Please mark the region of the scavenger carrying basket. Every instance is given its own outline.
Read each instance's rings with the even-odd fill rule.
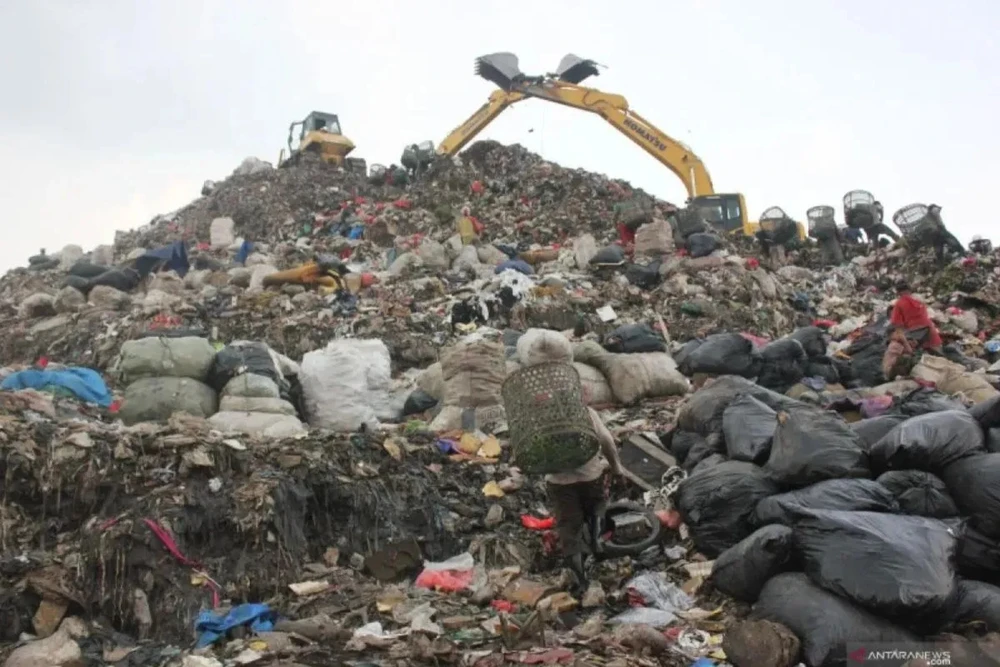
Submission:
[[[930,217],[929,207],[923,204],[915,203],[906,206],[898,210],[893,216],[893,221],[906,237],[915,237],[919,229],[929,222],[933,225],[933,221],[927,219]]]
[[[565,472],[577,468],[586,463],[598,453],[600,445],[590,414],[584,402],[579,373],[570,363],[549,362],[523,368],[510,375],[504,383],[501,391],[508,422],[510,440],[515,464],[528,474],[544,474]]]

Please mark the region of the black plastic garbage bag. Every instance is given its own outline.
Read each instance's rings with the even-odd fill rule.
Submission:
[[[1000,539],[1000,454],[983,454],[962,459],[948,466],[941,475],[960,511],[969,518],[972,528],[992,539]]]
[[[723,412],[722,427],[728,457],[734,460],[750,462],[760,465],[766,462],[770,454],[771,442],[777,425],[776,412],[761,401],[748,394],[744,394],[735,399]]]
[[[919,388],[901,397],[893,408],[894,412],[912,417],[936,412],[953,411],[966,411],[963,402],[945,395],[931,388]]]
[[[621,246],[613,245],[600,249],[591,259],[589,265],[619,265],[624,263],[626,259],[625,251]]]
[[[900,513],[942,519],[958,516],[959,512],[955,502],[950,495],[944,482],[939,478],[931,473],[918,470],[895,470],[884,473],[875,480],[890,492],[898,504]]]
[[[708,233],[694,233],[686,238],[686,245],[691,257],[696,258],[704,257],[709,255],[721,247],[722,243],[718,236]]]
[[[1000,453],[1000,428],[995,427],[987,430],[986,433],[985,446],[987,451],[991,453]]]
[[[704,442],[705,437],[699,434],[690,431],[680,430],[675,430],[672,436],[670,446],[670,451],[679,464],[683,464],[691,451],[693,451],[700,443]]]
[[[851,429],[857,433],[864,449],[869,450],[880,440],[887,434],[908,418],[903,415],[882,415],[882,416],[861,420],[850,424]]]
[[[95,264],[81,259],[72,265],[68,271],[69,275],[90,279],[96,277],[107,271],[109,267]]]
[[[694,475],[698,474],[708,469],[728,460],[724,455],[717,453],[713,453],[708,456],[700,460],[697,464],[690,468],[689,474]]]
[[[776,417],[778,424],[772,441],[771,452],[765,468],[770,476],[780,484],[792,487],[803,487],[823,480],[856,477],[870,477],[867,455],[862,446],[859,436],[836,414],[822,410],[804,407],[783,412]]]
[[[704,343],[704,339],[692,339],[683,345],[682,347],[673,357],[679,368],[689,356],[693,352]]]
[[[85,295],[88,295],[91,289],[91,284],[89,279],[82,277],[69,274],[63,282],[63,286],[73,287]]]
[[[109,286],[124,292],[130,292],[138,286],[142,279],[138,271],[128,268],[124,269],[112,269],[108,270],[96,277],[89,279],[89,287],[92,288],[98,286]]]
[[[983,429],[987,429],[1000,427],[1000,395],[998,395],[969,407],[968,411],[977,421]]]
[[[803,662],[809,667],[844,667],[847,663],[846,647],[848,643],[870,643],[883,642],[897,644],[917,641],[916,637],[905,630],[813,584],[805,574],[795,572],[779,574],[765,583],[751,617],[781,623],[790,629],[801,641]]]
[[[218,392],[222,392],[228,382],[237,376],[246,373],[250,373],[270,378],[281,388],[283,381],[283,377],[276,367],[268,346],[263,343],[250,343],[241,345],[228,345],[216,354],[208,376],[208,384]]]
[[[611,352],[618,353],[662,352],[666,350],[665,339],[647,324],[630,324],[619,327],[606,336],[603,344],[604,348]]]
[[[882,361],[888,344],[885,336],[873,333],[869,333],[862,336],[851,344],[845,352],[851,359],[851,375],[864,386],[876,386],[882,384],[885,380],[882,370]]]
[[[745,394],[752,396],[775,410],[788,409],[804,406],[803,403],[761,387],[745,378],[734,376],[723,376],[716,379],[687,399],[678,412],[678,424],[680,428],[704,435],[722,431],[722,422],[725,409],[738,397]]]
[[[775,525],[762,527],[734,546],[726,550],[716,559],[712,569],[711,578],[715,588],[729,596],[747,602],[755,602],[766,582],[787,568],[791,556],[793,540],[793,531],[788,527]]]
[[[802,379],[805,375],[806,355],[804,350],[798,341],[786,338],[769,344],[760,351],[761,363],[757,381],[760,385],[778,392],[783,393]]]
[[[626,265],[624,275],[630,284],[646,290],[651,290],[657,287],[662,281],[659,269],[662,263],[657,261],[646,265],[631,263]]]
[[[836,365],[833,360],[827,357],[821,357],[808,360],[805,365],[805,377],[824,379],[828,384],[836,384],[841,382],[840,374]]]
[[[685,208],[675,212],[673,217],[676,231],[681,238],[686,238],[694,234],[706,232],[707,228],[705,221],[700,210],[696,208]]]
[[[958,585],[959,593],[959,599],[954,621],[958,623],[964,623],[979,622],[984,624],[987,631],[995,631],[1000,630],[1000,587],[984,582],[971,580],[961,580]]]
[[[684,357],[683,364],[679,367],[682,373],[689,376],[699,373],[753,377],[758,369],[757,358],[751,341],[738,334],[730,333],[709,335],[703,343]]]
[[[713,433],[698,441],[689,451],[682,465],[683,469],[692,475],[697,465],[712,455],[724,453],[724,443],[720,434]]]
[[[992,583],[1000,583],[1000,542],[985,536],[969,526],[964,526],[961,530],[959,537],[956,562],[960,574],[965,577],[988,581]]]
[[[826,335],[823,329],[813,326],[798,329],[787,337],[800,343],[809,358],[817,358],[824,357],[826,353]]]
[[[756,525],[779,524],[792,526],[797,517],[811,510],[867,511],[891,513],[898,511],[898,504],[890,491],[876,481],[865,479],[834,479],[820,482],[798,490],[771,496],[759,502],[755,509],[753,520]]]
[[[708,557],[713,558],[751,534],[752,528],[749,519],[753,509],[760,500],[778,492],[778,486],[758,467],[748,463],[736,461],[726,461],[687,478],[680,484],[676,496],[676,505],[692,536],[697,549]]]
[[[408,416],[425,412],[433,408],[437,405],[438,401],[428,393],[420,389],[417,389],[410,393],[405,402],[403,410],[403,416]]]
[[[906,515],[828,510],[813,510],[797,518],[794,526],[795,546],[805,571],[816,584],[887,618],[920,624],[940,622],[948,617],[956,601],[957,583],[954,565],[957,543],[957,532],[944,521]]]
[[[876,471],[917,469],[937,474],[953,462],[985,451],[983,433],[975,419],[964,410],[958,411],[934,412],[911,418],[900,424],[887,434],[872,447],[869,453],[871,468]]]

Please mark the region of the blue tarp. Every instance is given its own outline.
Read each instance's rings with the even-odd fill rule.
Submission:
[[[76,367],[57,370],[49,370],[29,369],[16,372],[5,378],[0,385],[0,389],[12,391],[27,389],[43,390],[58,388],[65,389],[83,401],[107,407],[112,403],[112,396],[101,375],[92,369]]]
[[[240,248],[235,257],[235,262],[239,264],[245,264],[247,259],[254,249],[254,244],[250,241],[244,240],[240,247]]]
[[[148,251],[137,259],[135,263],[135,268],[142,277],[146,276],[161,262],[165,263],[165,269],[175,271],[180,277],[184,277],[190,268],[186,246],[183,241],[176,241],[170,245],[156,250]]]
[[[204,610],[200,613],[195,623],[195,629],[198,634],[196,648],[204,648],[214,643],[232,629],[248,625],[255,632],[264,632],[272,630],[276,615],[272,612],[267,604],[255,603],[240,604],[233,608],[225,615],[221,615],[215,612]]]
[[[495,270],[496,275],[502,273],[503,271],[512,270],[519,272],[525,275],[533,275],[533,268],[525,261],[517,259],[513,259],[504,262],[497,266]]]

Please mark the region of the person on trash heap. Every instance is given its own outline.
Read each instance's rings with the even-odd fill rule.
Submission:
[[[545,479],[549,498],[555,519],[565,565],[577,579],[577,585],[582,589],[586,587],[586,577],[584,569],[584,543],[581,537],[582,530],[585,526],[590,534],[590,546],[593,551],[599,537],[596,533],[598,522],[598,513],[606,498],[608,483],[607,471],[616,476],[622,475],[623,471],[613,436],[593,409],[587,408],[600,443],[600,450],[592,459],[575,470],[546,475]]]
[[[863,228],[864,232],[872,246],[876,248],[882,247],[880,237],[886,236],[892,239],[892,242],[897,242],[900,238],[898,234],[883,222],[884,210],[883,205],[878,201],[874,202],[875,214],[874,218],[868,217],[866,219],[871,221],[869,225]]]
[[[780,268],[786,264],[786,249],[793,246],[798,238],[798,227],[794,220],[783,218],[776,222],[773,228],[769,230],[761,229],[755,234],[769,260],[772,270]]]
[[[936,204],[929,204],[926,222],[921,223],[917,236],[917,246],[933,245],[938,262],[944,263],[946,256],[946,251],[950,251],[960,257],[964,257],[966,253],[965,249],[955,236],[947,230],[940,215],[941,207]]]
[[[905,332],[902,328],[892,328],[890,336],[890,341],[882,360],[882,370],[887,382],[892,382],[898,377],[908,377],[913,367],[913,347],[906,337]]]
[[[892,309],[890,320],[892,326],[902,330],[904,334],[916,339],[922,349],[939,354],[943,342],[936,326],[931,319],[926,305],[911,294],[910,286],[903,280],[896,283],[896,290],[899,295]]]

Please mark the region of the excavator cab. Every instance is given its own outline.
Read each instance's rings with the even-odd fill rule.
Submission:
[[[859,229],[870,228],[881,221],[875,198],[870,192],[862,190],[853,190],[844,195],[843,202],[844,219],[848,227]]]
[[[807,211],[807,216],[808,232],[809,236],[821,241],[837,237],[838,233],[838,228],[835,219],[835,210],[832,206],[822,205],[810,207]]]
[[[304,119],[290,124],[287,142],[288,146],[288,159],[284,160],[284,148],[279,159],[279,166],[296,161],[303,152],[315,152],[326,162],[339,166],[344,166],[347,155],[355,148],[355,144],[342,134],[338,117],[334,114],[313,111]],[[297,127],[299,129],[297,145],[292,145]]]
[[[690,204],[699,210],[707,224],[716,231],[724,234],[741,233],[752,235],[753,231],[749,229],[745,212],[745,202],[743,196],[739,194],[713,194],[693,197]]]

